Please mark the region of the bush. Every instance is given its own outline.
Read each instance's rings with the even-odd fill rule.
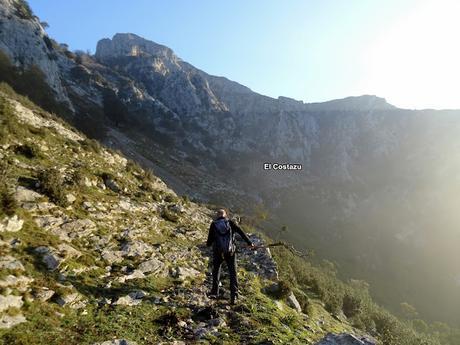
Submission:
[[[87,151],[92,152],[98,154],[101,152],[101,146],[99,142],[93,139],[84,139],[81,143],[82,147]]]
[[[38,178],[40,185],[40,191],[47,196],[53,202],[65,208],[68,204],[64,187],[64,182],[59,172],[54,169],[49,169],[44,171],[39,174]]]
[[[310,300],[306,294],[300,291],[295,293],[295,296],[300,305],[302,312],[308,315],[310,314],[311,307],[311,303]]]
[[[19,154],[29,159],[38,158],[41,156],[39,148],[34,144],[26,143],[28,144],[20,145],[16,146],[15,151],[16,154]]]
[[[179,201],[178,197],[174,196],[176,195],[171,194],[167,194],[164,198],[164,201],[172,203],[177,203]]]
[[[265,289],[265,293],[276,299],[282,299],[287,298],[292,291],[291,286],[287,281],[283,280],[279,280],[278,283],[275,283],[266,288]]]
[[[16,200],[6,184],[2,183],[0,185],[0,205],[1,213],[5,214],[9,216],[13,215],[18,206]]]
[[[0,164],[0,213],[10,216],[13,214],[17,207],[17,203],[13,195],[10,191],[8,187],[8,166],[3,160]]]
[[[16,14],[19,18],[24,19],[32,19],[34,15],[32,10],[26,0],[18,0],[14,3],[15,11],[16,9]]]
[[[353,317],[361,313],[363,305],[362,300],[360,297],[347,293],[343,298],[343,300],[342,309],[346,317]]]

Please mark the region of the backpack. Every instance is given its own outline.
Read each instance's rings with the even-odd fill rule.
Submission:
[[[215,238],[214,247],[216,251],[220,254],[233,254],[235,250],[234,240],[233,237],[233,233],[228,219],[223,218],[214,221],[215,229]]]

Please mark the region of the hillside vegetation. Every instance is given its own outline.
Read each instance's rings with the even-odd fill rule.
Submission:
[[[1,84],[0,103],[0,155],[1,159],[0,212],[0,228],[1,274],[0,278],[1,338],[4,344],[90,344],[115,339],[127,339],[142,344],[193,342],[236,344],[288,343],[299,344],[315,343],[328,333],[348,332],[362,337],[361,330],[379,339],[382,344],[459,344],[459,333],[442,324],[429,325],[417,319],[401,321],[373,303],[364,282],[354,281],[346,284],[337,279],[333,264],[317,267],[283,247],[275,247],[272,251],[280,276],[279,282],[274,276],[271,256],[265,248],[254,252],[242,249],[239,272],[243,301],[231,309],[224,300],[212,301],[206,297],[208,278],[208,251],[203,245],[213,210],[178,196],[150,171],[145,171],[135,163],[85,137],[14,91],[7,84]],[[263,243],[252,228],[247,228],[255,242]]]

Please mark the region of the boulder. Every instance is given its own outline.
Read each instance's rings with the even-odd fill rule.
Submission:
[[[0,269],[17,270],[24,271],[24,267],[20,261],[11,256],[7,256],[1,256],[0,259]]]
[[[75,202],[76,200],[76,199],[75,195],[74,195],[70,193],[66,195],[66,199],[69,204],[71,204]]]
[[[287,304],[292,308],[296,310],[298,313],[302,312],[302,309],[299,302],[298,301],[293,292],[291,292],[288,296],[286,300]]]
[[[96,224],[89,219],[78,219],[62,224],[60,230],[67,234],[68,237],[72,238],[80,238],[88,235],[92,233],[96,228]]]
[[[5,217],[0,223],[0,232],[8,231],[9,232],[16,232],[21,230],[24,222],[23,220],[19,219],[17,215],[13,215],[12,217]]]
[[[7,275],[6,277],[1,280],[0,281],[0,288],[14,288],[21,292],[26,292],[30,284],[35,279],[24,276],[19,276],[17,277],[13,275]]]
[[[118,184],[117,184],[115,180],[114,180],[110,177],[108,177],[104,179],[104,184],[107,188],[116,193],[118,193],[122,190],[121,189]]]
[[[123,254],[125,254],[121,251],[115,251],[107,249],[104,249],[101,254],[102,258],[108,263],[110,264],[122,262],[123,260]]]
[[[144,242],[139,240],[137,240],[133,241],[127,242],[122,245],[121,250],[123,254],[123,256],[134,257],[145,256],[148,254],[153,252],[153,247],[148,244]]]
[[[129,340],[123,339],[113,339],[115,340],[110,340],[92,344],[95,345],[137,345],[137,343]]]
[[[44,287],[34,293],[34,297],[39,300],[43,302],[48,301],[55,293],[56,292],[52,290]]]
[[[10,295],[5,296],[0,294],[0,312],[6,311],[7,310],[12,307],[17,308],[21,308],[23,304],[22,296],[18,296]]]
[[[140,290],[129,293],[128,295],[120,297],[112,304],[117,305],[123,305],[132,306],[137,305],[141,303],[143,298],[148,294],[141,290]]]
[[[148,260],[143,262],[138,266],[138,270],[139,270],[145,274],[153,273],[157,273],[161,271],[165,268],[165,264],[161,261],[155,258],[152,258]]]
[[[34,249],[34,252],[42,257],[42,262],[44,263],[48,270],[52,271],[56,270],[62,261],[62,258],[60,257],[56,254],[54,249],[47,247],[42,246]]]
[[[316,343],[316,345],[376,345],[376,343],[368,340],[369,339],[363,338],[359,338],[354,335],[346,333],[339,334],[335,334],[329,333],[321,341]]]
[[[80,309],[85,307],[86,306],[86,302],[85,302],[80,294],[76,292],[68,294],[58,296],[55,301],[58,304],[62,307],[67,306],[73,309]]]
[[[180,266],[172,270],[171,275],[175,278],[176,278],[180,280],[184,280],[188,278],[195,278],[197,277],[202,273],[197,270],[193,268],[183,267]]]
[[[14,196],[14,197],[17,201],[21,203],[26,202],[33,202],[42,197],[42,195],[32,190],[26,188],[22,186],[18,186],[15,191]]]
[[[5,314],[0,319],[0,329],[5,329],[10,328],[16,325],[27,321],[25,317],[21,314],[19,314],[12,316]]]

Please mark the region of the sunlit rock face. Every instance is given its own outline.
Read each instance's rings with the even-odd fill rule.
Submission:
[[[66,101],[67,97],[61,81],[58,61],[60,57],[37,17],[33,16],[21,7],[20,2],[12,0],[0,0],[0,50],[8,56],[15,65],[20,66],[29,67],[35,65],[41,69],[44,73],[48,83],[56,93],[57,100]]]

